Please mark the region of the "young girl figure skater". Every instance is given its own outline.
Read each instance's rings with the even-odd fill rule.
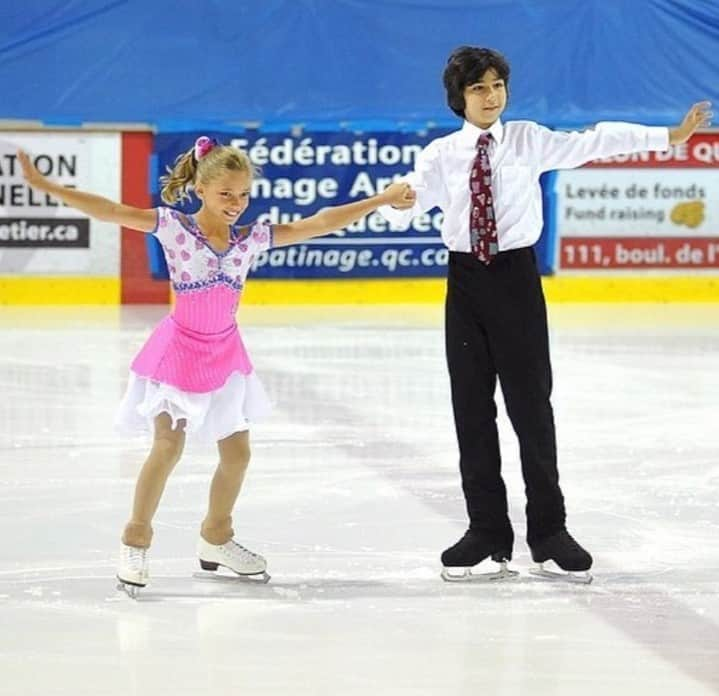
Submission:
[[[412,192],[407,184],[392,184],[384,192],[361,201],[325,209],[306,219],[272,226],[258,221],[241,227],[236,223],[248,205],[253,167],[246,153],[203,136],[176,160],[174,167],[162,180],[162,200],[171,205],[188,196],[191,189],[202,204],[197,212],[188,216],[169,207],[139,209],[54,183],[40,174],[24,151],[17,154],[28,184],[97,219],[153,234],[162,244],[176,298],[172,313],[160,322],[131,364],[129,383],[115,423],[125,432],[152,431],[154,442],[137,480],[131,516],[124,529],[117,578],[130,595],[149,582],[147,553],[153,537],[152,521],[169,475],[180,458],[187,435],[201,441],[216,441],[220,458],[210,486],[208,510],[200,530],[197,552],[202,569],[213,571],[222,565],[238,574],[268,581],[265,559],[234,541],[231,515],[250,459],[249,425],[268,412],[268,400],[247,353],[236,323],[237,306],[254,255],[273,246],[289,245],[346,227],[385,203],[400,208],[413,205]]]

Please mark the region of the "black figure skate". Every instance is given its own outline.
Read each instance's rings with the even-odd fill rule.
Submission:
[[[538,565],[529,571],[533,575],[548,579],[561,579],[576,583],[587,584],[592,582],[592,575],[588,572],[592,565],[593,560],[591,555],[577,543],[565,529],[545,539],[531,548],[532,559]],[[547,561],[553,561],[565,573],[561,573],[544,569],[543,564]]]
[[[441,574],[442,579],[448,582],[487,582],[510,579],[518,576],[519,572],[508,569],[507,564],[511,559],[511,544],[508,544],[506,549],[500,548],[496,543],[492,543],[481,533],[468,530],[460,541],[442,553],[441,560],[444,567]],[[500,569],[492,573],[473,573],[472,568],[491,556],[492,561],[500,564]]]

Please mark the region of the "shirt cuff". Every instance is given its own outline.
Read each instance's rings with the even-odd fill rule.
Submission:
[[[390,205],[384,205],[377,208],[377,212],[381,214],[383,218],[393,225],[402,226],[408,226],[412,219],[414,214],[414,208],[402,210],[395,209]]]
[[[647,145],[646,149],[650,151],[666,151],[670,149],[669,136],[669,128],[665,127],[655,127],[647,126]]]

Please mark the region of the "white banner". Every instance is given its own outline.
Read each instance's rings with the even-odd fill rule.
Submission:
[[[708,169],[614,169],[586,168],[557,174],[557,228],[561,236],[600,236],[605,237],[628,236],[699,236],[714,237],[719,234],[719,177],[716,170]]]
[[[44,193],[31,189],[24,181],[16,154],[18,149],[26,150],[39,170],[53,180],[67,186],[92,192],[116,201],[121,199],[121,135],[117,133],[44,132],[0,132],[0,275],[15,275],[120,276],[120,229],[117,225],[89,219],[86,215],[65,206]]]
[[[690,143],[673,149],[666,153],[645,153],[595,163],[579,170],[557,172],[554,185],[555,199],[554,219],[559,242],[557,267],[564,270],[638,270],[719,269],[719,179],[715,154],[719,145],[717,133],[696,134]]]

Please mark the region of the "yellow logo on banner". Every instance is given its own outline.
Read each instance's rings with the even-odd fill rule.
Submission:
[[[691,228],[697,228],[704,220],[704,201],[692,201],[678,204],[671,210],[671,221],[677,225],[685,225]]]

